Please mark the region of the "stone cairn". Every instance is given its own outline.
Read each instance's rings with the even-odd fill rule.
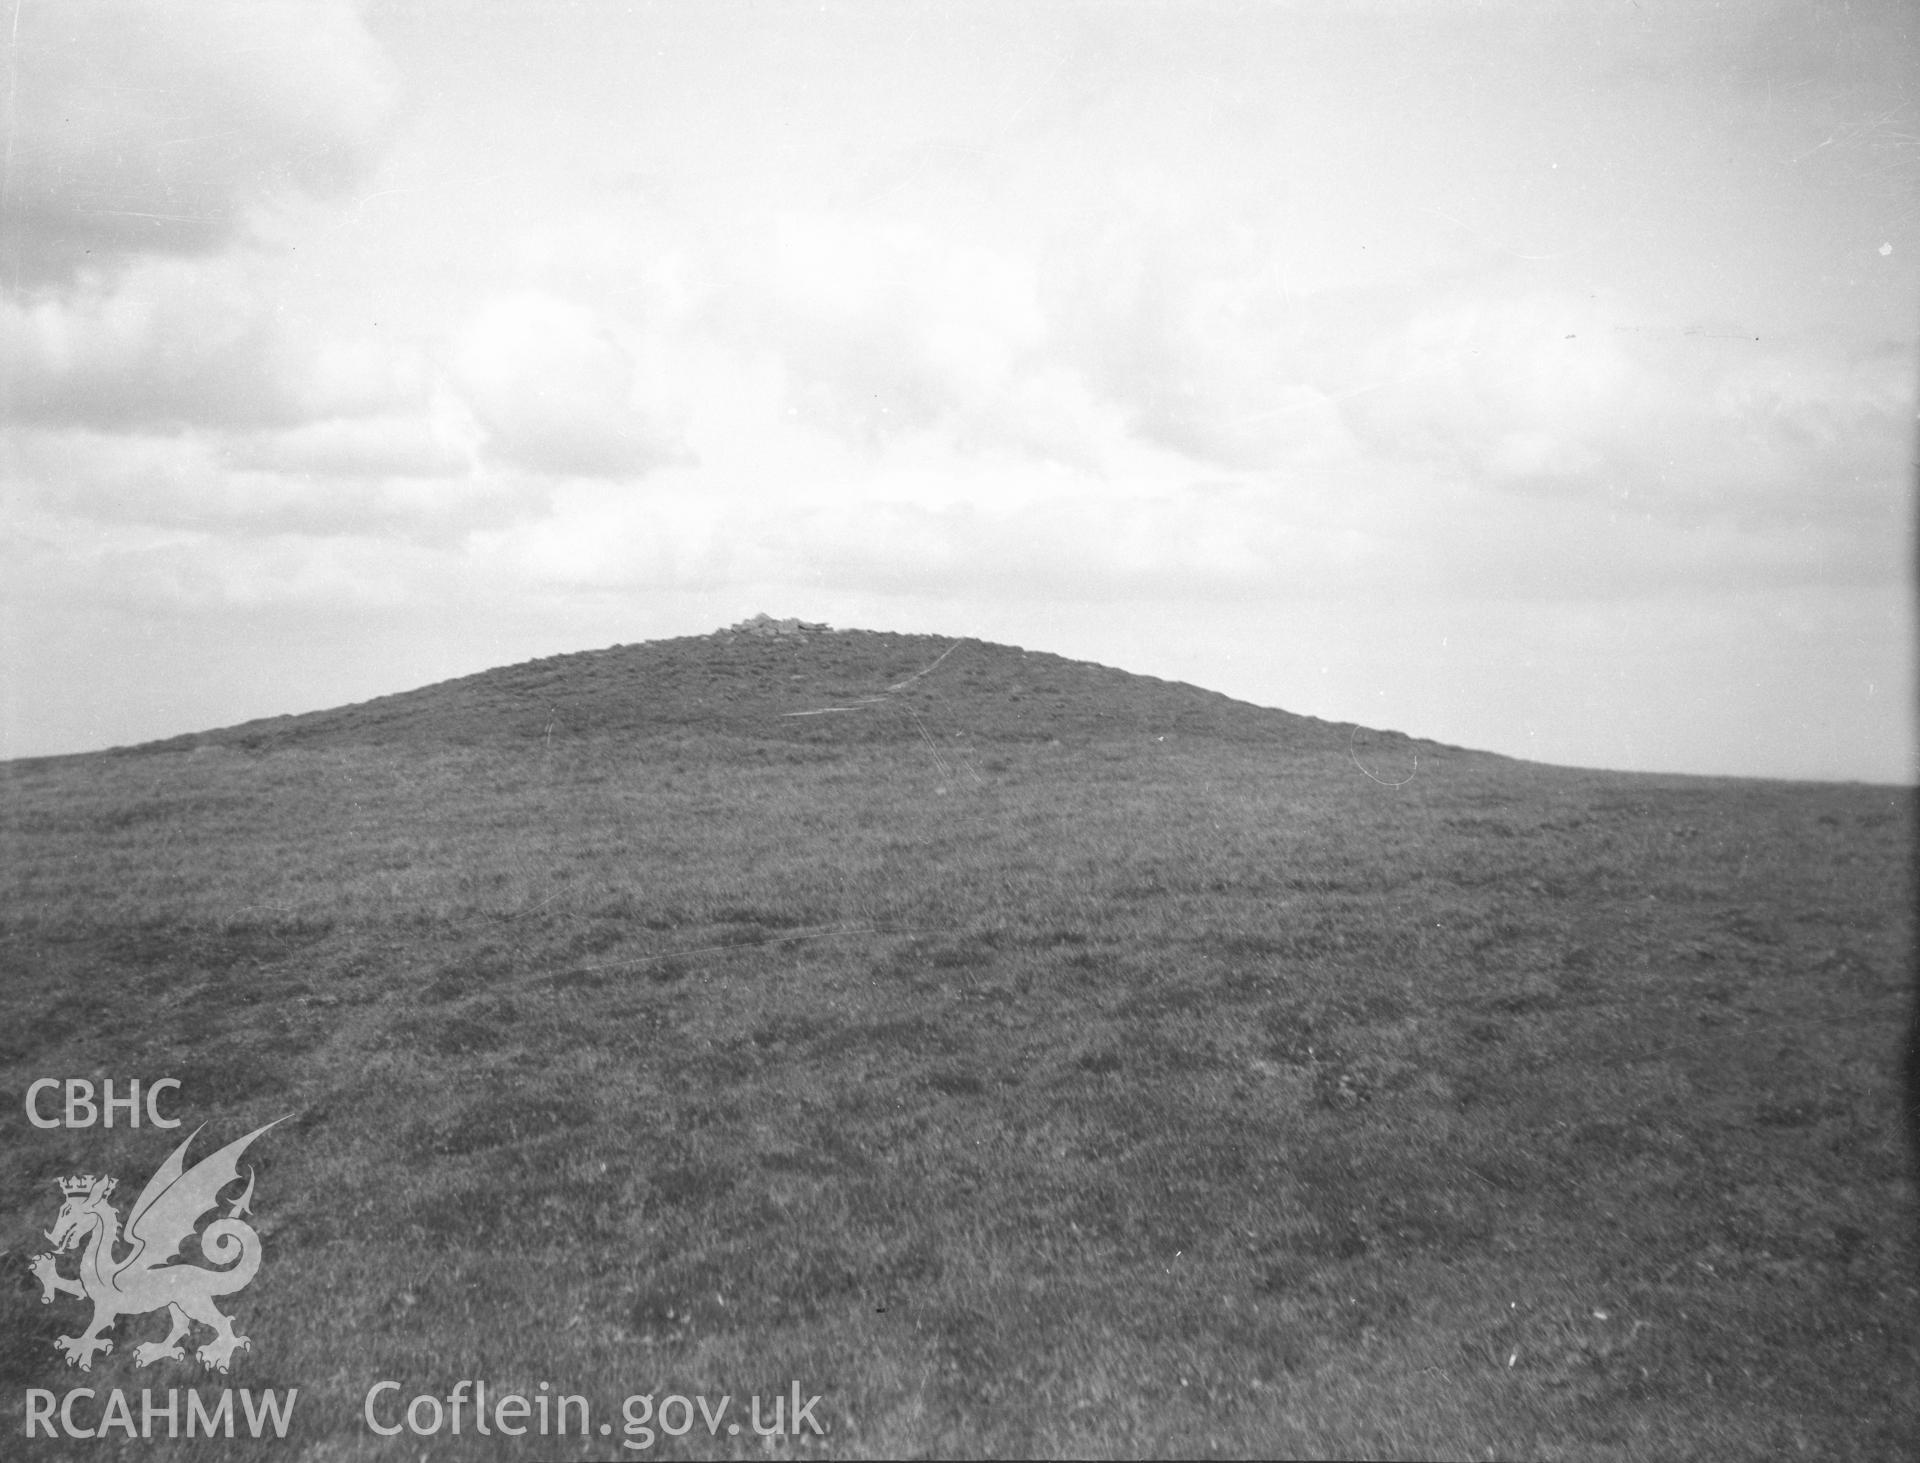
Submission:
[[[831,627],[824,623],[808,622],[792,617],[776,619],[762,612],[713,633],[716,639],[729,642],[741,635],[760,637],[795,636],[804,639],[809,633],[831,633]]]

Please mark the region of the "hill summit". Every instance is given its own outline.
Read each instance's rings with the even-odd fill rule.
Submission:
[[[334,709],[264,719],[123,749],[145,753],[214,745],[264,750],[282,746],[428,742],[464,744],[581,738],[716,735],[790,742],[870,742],[920,739],[929,721],[980,740],[1081,741],[1112,735],[1171,734],[1279,744],[1303,750],[1344,740],[1346,727],[1246,703],[1215,692],[1057,655],[967,638],[852,630],[762,615],[711,633],[546,657]]]
[[[831,632],[831,627],[823,623],[806,622],[794,617],[777,619],[762,612],[714,633],[716,639],[730,640],[740,634],[763,636],[806,635],[812,633]]]

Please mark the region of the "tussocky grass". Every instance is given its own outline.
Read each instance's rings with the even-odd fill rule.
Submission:
[[[132,1366],[157,1317],[123,1321],[120,1345],[83,1380],[52,1349],[78,1303],[44,1309],[26,1271],[67,1173],[112,1171],[132,1191],[181,1134],[30,1129],[20,1100],[36,1076],[176,1077],[195,1151],[291,1113],[251,1154],[265,1266],[229,1306],[254,1342],[224,1384],[302,1389],[287,1458],[615,1457],[616,1439],[376,1439],[359,1420],[372,1381],[445,1395],[460,1378],[586,1394],[605,1418],[627,1393],[824,1393],[822,1456],[1201,1455],[1585,1459],[1904,1456],[1920,1436],[1911,1204],[1892,1081],[1909,974],[1911,793],[1894,789],[1609,774],[1550,768],[1257,710],[1166,683],[972,642],[894,693],[952,642],[847,633],[786,642],[671,641],[534,663],[393,699],[117,753],[0,766],[0,1183],[9,1282],[0,1298],[0,1393],[17,1440],[24,1389],[209,1384],[191,1365]],[[38,1456],[261,1457],[258,1445],[103,1441]],[[699,1429],[660,1456],[758,1452]]]

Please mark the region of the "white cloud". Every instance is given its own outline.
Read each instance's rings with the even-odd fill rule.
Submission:
[[[1647,323],[1650,313],[1620,299],[1482,294],[1415,312],[1400,331],[1381,336],[1371,358],[1379,388],[1353,396],[1345,412],[1370,452],[1419,468],[1473,496],[1489,542],[1514,541],[1510,583],[1534,582],[1519,555],[1524,542],[1574,584],[1590,579],[1600,565],[1618,586],[1706,579],[1754,584],[1897,577],[1903,573],[1898,534],[1908,489],[1905,461],[1913,414],[1910,368],[1900,348],[1859,350],[1810,333],[1755,342],[1748,334],[1698,325]],[[1557,524],[1534,520],[1531,499],[1558,501]],[[1460,534],[1456,562],[1464,568],[1483,556]],[[1444,523],[1434,523],[1442,545],[1457,542]]]
[[[366,172],[385,139],[395,97],[396,73],[346,0],[63,0],[59,4],[18,7],[14,19],[4,238],[12,280],[65,281],[142,254],[205,255],[243,235],[262,209],[298,198],[329,196]]]
[[[236,547],[263,537],[312,538],[319,552],[340,563],[346,552],[323,541],[353,539],[457,545],[470,533],[537,517],[545,511],[550,483],[524,473],[473,470],[455,443],[437,439],[414,418],[322,422],[288,432],[241,435],[102,433],[83,428],[43,428],[10,433],[0,454],[0,496],[23,521],[89,544],[107,531],[185,531]]]
[[[1815,339],[1777,346],[1726,371],[1713,390],[1710,407],[1739,448],[1742,470],[1768,484],[1804,484],[1830,510],[1845,511],[1849,503],[1886,491],[1889,472],[1900,475],[1915,416],[1914,358],[1909,348],[1893,343],[1852,350],[1837,342]]]
[[[106,288],[96,282],[67,296],[44,295],[31,301],[0,300],[0,353],[8,415],[18,419],[94,424],[129,429],[209,420],[260,422],[292,419],[301,409],[288,388],[285,346],[264,303],[231,274],[166,264],[147,268],[137,278]]]
[[[1592,439],[1609,428],[1632,384],[1632,367],[1611,331],[1621,312],[1615,303],[1536,291],[1517,295],[1484,294],[1419,310],[1398,333],[1376,343],[1370,364],[1380,388],[1355,399],[1351,414],[1379,447],[1479,479],[1499,481],[1517,477],[1591,475],[1600,467]]]
[[[634,340],[610,321],[575,303],[532,292],[494,300],[478,312],[453,345],[452,377],[484,432],[484,451],[506,464],[562,475],[629,478],[670,459],[683,450],[680,428],[667,419],[664,402],[648,400]]]
[[[377,412],[422,395],[421,364],[373,342],[322,338],[288,323],[276,306],[270,286],[245,259],[154,260],[138,262],[110,282],[93,277],[63,292],[0,299],[0,394],[7,416],[17,421],[89,425],[105,430],[286,425],[321,416]]]
[[[326,417],[279,431],[262,432],[229,439],[221,456],[228,470],[324,478],[448,478],[474,473],[478,431],[472,428],[470,414],[451,408],[434,413],[420,412],[359,417]]]
[[[873,453],[901,438],[938,429],[959,452],[1003,449],[1088,466],[1101,462],[1126,427],[1055,341],[1039,270],[1017,248],[991,247],[935,227],[933,221],[875,212],[788,213],[728,256],[710,313],[723,341],[746,357],[772,353],[780,363],[786,408],[794,418]]]

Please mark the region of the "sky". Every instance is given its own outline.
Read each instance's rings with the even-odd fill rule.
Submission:
[[[1237,3],[453,3],[449,0],[15,0],[7,39],[0,239],[0,758],[87,750],[359,700],[542,655],[708,631],[755,613],[1011,643],[1197,684],[1267,706],[1550,762],[1634,770],[1899,782],[1915,780],[1914,466],[1920,335],[1920,13],[1904,0],[1241,0]]]

